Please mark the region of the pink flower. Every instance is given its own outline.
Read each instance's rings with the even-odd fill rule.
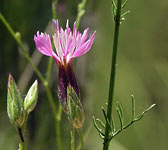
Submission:
[[[96,32],[94,32],[87,40],[89,29],[90,28],[85,29],[82,35],[76,28],[76,23],[74,23],[73,29],[73,33],[69,27],[69,23],[67,19],[66,29],[64,31],[61,26],[61,28],[59,28],[58,20],[53,20],[55,30],[55,34],[53,35],[53,39],[56,52],[56,54],[52,49],[50,36],[45,33],[41,33],[40,35],[38,30],[37,35],[34,36],[34,40],[37,48],[41,53],[48,56],[52,56],[58,64],[60,63],[65,65],[66,64],[70,62],[73,58],[78,57],[83,55],[89,51],[93,43],[95,38]]]
[[[59,69],[58,89],[58,93],[60,101],[64,103],[65,103],[67,94],[67,87],[70,85],[75,91],[78,96],[79,96],[79,88],[78,88],[76,79],[73,71],[72,64],[72,60],[77,57],[81,56],[88,52],[90,50],[95,38],[96,32],[89,36],[89,38],[88,39],[89,28],[85,29],[83,33],[83,34],[76,30],[76,23],[74,23],[73,30],[72,32],[70,28],[69,27],[69,22],[67,19],[66,28],[64,31],[61,26],[60,28],[59,25],[58,20],[53,20],[55,32],[53,36],[53,39],[56,52],[53,51],[50,37],[49,35],[45,33],[41,33],[37,32],[37,35],[34,36],[34,40],[37,48],[42,54],[53,57],[58,65]]]

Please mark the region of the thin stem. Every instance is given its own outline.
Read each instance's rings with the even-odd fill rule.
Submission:
[[[18,131],[21,142],[24,142],[24,137],[23,136],[22,129],[20,128],[18,128]]]
[[[32,67],[37,75],[41,81],[43,85],[46,89],[47,96],[49,100],[50,105],[52,109],[52,111],[55,117],[56,115],[56,110],[53,98],[51,92],[49,88],[48,83],[42,75],[39,70],[34,64],[31,58],[28,53],[24,48],[23,43],[22,45],[21,39],[18,39],[15,34],[15,33],[9,24],[0,12],[0,18],[3,23],[9,32],[15,40],[20,47],[22,52],[23,52],[23,54],[26,58],[28,62],[32,65]]]
[[[56,105],[55,105],[53,97],[50,89],[48,85],[49,84],[45,84],[44,86],[46,90],[46,92],[49,102],[50,105],[55,119],[56,119],[57,113],[56,109]]]
[[[61,121],[56,119],[58,118],[57,116],[56,105],[55,105],[53,97],[47,81],[42,75],[39,70],[34,64],[31,58],[28,53],[24,48],[23,43],[22,45],[21,39],[19,39],[16,35],[14,31],[6,20],[0,12],[0,18],[3,23],[9,32],[15,40],[21,49],[21,50],[23,53],[23,54],[27,60],[32,66],[32,67],[37,75],[41,81],[46,90],[46,92],[49,102],[50,106],[52,110],[53,115],[56,120],[56,122]],[[61,113],[58,114],[60,114],[59,118],[61,118]],[[56,138],[58,139],[59,140],[60,136]],[[57,126],[57,128],[61,128],[59,127]],[[58,142],[58,143],[59,144],[61,142]],[[62,148],[58,149],[61,150],[61,149]],[[57,135],[59,135],[58,133]]]
[[[3,23],[9,32],[15,40],[21,49],[21,50],[28,61],[32,66],[34,70],[42,82],[43,83],[45,83],[45,80],[42,75],[38,69],[34,64],[28,53],[25,49],[22,43],[20,38],[18,38],[13,30],[9,24],[1,13],[0,14],[0,18]]]
[[[60,120],[57,120],[57,118],[55,124],[56,122],[55,126],[56,124],[56,134],[57,142],[57,146],[58,150],[62,150],[62,146],[61,137],[61,133],[60,124]]]
[[[53,62],[54,60],[51,56],[49,59],[47,70],[46,76],[46,80],[49,82],[51,74]],[[56,6],[57,8],[57,0],[53,0],[52,5],[52,15],[53,19],[56,19],[57,17]]]
[[[114,89],[115,83],[116,64],[117,60],[117,52],[118,46],[119,30],[120,22],[121,10],[122,0],[118,0],[117,3],[117,13],[115,19],[115,28],[114,35],[113,50],[112,57],[111,74],[110,80],[109,93],[108,101],[107,116],[107,120],[111,123],[112,108],[113,102]],[[105,136],[103,148],[103,150],[108,150],[110,140],[109,142],[109,140],[110,126],[108,122],[106,120]]]
[[[52,68],[53,63],[54,59],[51,57],[50,56],[48,63],[47,71],[46,75],[46,79],[48,82],[49,84],[50,82],[49,83],[50,79]]]
[[[78,131],[80,139],[80,150],[83,150],[84,148],[84,138],[82,133],[82,129],[78,129]]]
[[[53,19],[56,19],[57,17],[56,6],[57,8],[57,1],[59,0],[53,0],[52,3],[52,15]]]
[[[75,130],[73,126],[71,126],[71,150],[75,150]]]
[[[87,129],[83,136],[83,144],[85,142],[92,128],[92,122]],[[82,148],[81,142],[77,148],[77,150],[81,150]]]
[[[56,120],[55,119],[56,123],[55,121],[56,128],[56,132],[57,146],[58,150],[62,150],[61,134],[60,124],[62,113],[62,108],[60,104],[59,104],[57,112],[55,112],[55,116]],[[46,79],[49,83],[50,79],[51,73],[54,59],[51,57],[50,58],[48,63],[47,74]],[[52,15],[53,19],[55,19],[56,21],[57,15],[56,9],[58,0],[53,0],[52,3]],[[55,106],[54,104],[53,106]],[[54,30],[53,31],[54,33]]]
[[[85,12],[84,8],[86,4],[86,1],[88,0],[82,0],[81,3],[78,4],[78,11],[76,19],[76,28],[78,29],[80,21]]]

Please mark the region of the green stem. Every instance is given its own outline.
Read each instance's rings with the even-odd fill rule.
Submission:
[[[88,0],[82,0],[82,2],[78,4],[78,11],[76,19],[76,28],[78,29],[80,21],[85,12],[84,8],[86,4],[86,1]]]
[[[15,40],[21,49],[21,50],[28,61],[32,66],[34,70],[42,82],[45,83],[45,80],[40,72],[33,62],[28,53],[25,49],[22,43],[20,38],[16,36],[15,32],[13,30],[2,14],[0,12],[0,18],[3,23],[9,32]]]
[[[82,132],[82,129],[78,129],[78,131],[80,139],[80,150],[83,150],[84,148],[84,140]]]
[[[55,123],[56,127],[56,134],[57,146],[58,150],[62,150],[62,146],[61,137],[61,133],[60,124],[60,120],[57,120],[57,118]]]
[[[23,45],[21,41],[21,39],[17,38],[15,33],[9,24],[5,19],[1,13],[0,14],[0,18],[9,32],[15,40],[19,46],[20,46],[21,50],[29,63],[31,64],[35,72],[41,81],[43,85],[46,89],[47,96],[49,100],[50,105],[52,109],[52,111],[54,115],[55,118],[56,115],[56,110],[55,105],[51,92],[49,88],[48,83],[42,75],[38,69],[33,62],[27,51],[25,50]]]
[[[117,13],[115,17],[115,26],[114,37],[113,50],[112,57],[111,74],[110,81],[109,92],[108,103],[107,114],[107,118],[109,122],[109,123],[106,120],[105,136],[103,148],[103,150],[108,150],[110,139],[109,141],[110,125],[108,124],[111,123],[111,116],[112,112],[113,98],[114,93],[115,79],[116,70],[117,54],[118,45],[119,31],[120,22],[121,10],[122,0],[118,0],[117,3]]]
[[[21,49],[21,50],[23,53],[23,54],[27,60],[32,66],[32,67],[37,75],[41,81],[46,90],[46,92],[49,102],[50,106],[52,110],[53,115],[56,120],[56,122],[60,121],[60,119],[58,121],[57,118],[58,118],[56,109],[56,105],[55,105],[53,97],[51,91],[49,87],[48,81],[44,78],[38,69],[33,62],[27,51],[25,50],[20,38],[17,37],[14,31],[6,20],[0,12],[0,19],[3,23],[9,32],[15,40]],[[60,117],[61,119],[61,114],[62,113],[57,113],[60,114],[59,119]],[[58,140],[61,137],[57,137]],[[58,149],[61,150],[61,149],[62,148]],[[59,128],[61,127],[56,127]],[[59,141],[58,143],[60,143]],[[59,147],[61,147],[60,145]]]
[[[54,59],[51,57],[50,56],[48,63],[47,71],[46,75],[46,79],[48,83],[50,83],[50,79],[51,75],[52,67]]]
[[[71,128],[71,150],[75,150],[75,129],[72,125]]]
[[[56,134],[57,146],[58,150],[62,150],[61,134],[60,124],[62,113],[62,108],[60,104],[59,104],[57,112],[55,112],[56,122],[55,121],[56,129]],[[49,81],[51,74],[52,67],[54,59],[51,57],[50,57],[47,70],[47,76],[46,78],[48,82],[49,82]],[[53,19],[55,19],[56,21],[57,15],[56,9],[58,0],[53,0],[52,3],[52,15]],[[54,30],[53,31],[54,33]]]
[[[53,19],[56,19],[57,17],[56,6],[57,8],[57,0],[53,0],[52,3],[52,15]]]
[[[89,134],[92,128],[92,123],[91,123],[84,134],[85,135],[82,135],[83,141],[83,144],[86,140],[87,139],[88,139]],[[82,148],[82,144],[81,146],[82,143],[80,143],[77,148],[77,150],[81,150]]]
[[[47,69],[46,80],[49,82],[51,74],[53,62],[55,60],[51,57],[50,56]],[[53,19],[56,19],[57,17],[56,6],[57,8],[57,0],[53,0],[52,5],[52,15]]]

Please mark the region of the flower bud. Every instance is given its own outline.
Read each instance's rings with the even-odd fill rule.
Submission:
[[[38,84],[37,79],[30,88],[25,98],[24,103],[24,110],[28,113],[30,113],[35,107],[37,103],[38,93]]]
[[[67,88],[67,113],[70,121],[72,125],[76,128],[81,128],[83,126],[84,120],[84,114],[82,105],[79,98],[76,93],[74,89],[69,85]]]
[[[9,73],[8,82],[8,86],[7,103],[7,111],[10,121],[15,128],[21,128],[23,125],[25,121],[25,115],[26,117],[23,105],[23,99],[21,97],[20,93],[14,80],[12,76]]]

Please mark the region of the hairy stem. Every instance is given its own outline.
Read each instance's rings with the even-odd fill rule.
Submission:
[[[113,104],[113,99],[115,83],[116,66],[117,58],[118,41],[119,35],[120,18],[121,14],[121,10],[122,0],[117,0],[117,13],[115,17],[115,27],[114,36],[113,49],[112,58],[111,73],[109,89],[108,105],[107,112],[107,117],[108,123],[106,120],[105,134],[103,149],[104,150],[108,150],[110,140],[109,139],[110,127],[109,123],[111,123],[112,108]]]

